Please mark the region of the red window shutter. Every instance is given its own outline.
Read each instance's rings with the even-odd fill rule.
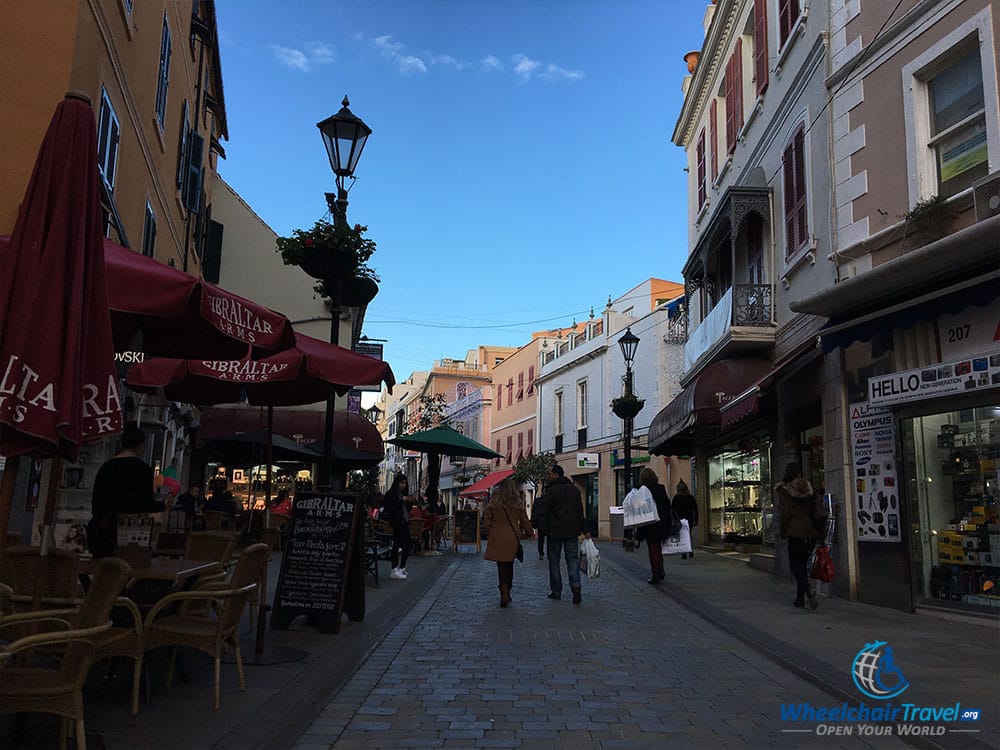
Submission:
[[[513,404],[513,379],[511,378],[508,383],[507,388],[507,401],[509,407]]]
[[[501,440],[498,438],[496,441],[496,446],[495,450],[497,454],[501,454]],[[499,465],[501,460],[500,455],[496,459],[496,464]]]
[[[527,445],[527,449],[528,455],[533,455],[533,436],[534,438],[533,428],[528,428]]]
[[[754,65],[756,85],[756,92],[758,96],[764,92],[768,84],[768,60],[767,37],[767,0],[754,0]]]
[[[797,241],[797,248],[802,246],[808,242],[808,229],[804,143],[804,129],[800,127],[793,140],[796,171],[795,177],[796,189],[796,202],[795,211],[798,230]]]
[[[508,435],[506,441],[506,463],[508,464],[512,463],[513,453],[513,437],[510,435]]]
[[[496,394],[496,409],[498,412],[502,410],[503,392],[503,385],[501,384],[496,386],[497,393]]]
[[[709,137],[709,146],[711,150],[711,177],[714,184],[718,176],[719,161],[718,156],[717,98],[713,98],[710,106]]]
[[[705,157],[705,134],[703,128],[699,135],[696,148],[697,168],[697,189],[698,205],[699,209],[704,206],[706,200]]]
[[[532,395],[534,390],[535,368],[533,365],[529,366],[528,377],[527,394]]]
[[[524,436],[523,432],[519,432],[518,435],[517,443],[519,450],[523,448],[524,442]]]
[[[733,58],[731,58],[727,64],[724,84],[726,113],[726,145],[728,153],[732,153],[735,148],[736,139],[735,116],[735,104],[734,67]]]
[[[734,102],[734,128],[737,135],[744,124],[743,93],[742,44],[742,38],[737,38],[733,57]]]
[[[798,0],[780,0],[779,9],[779,21],[780,45],[783,46],[787,42],[793,26],[800,14],[799,4]]]
[[[794,205],[795,207],[795,175],[796,171],[794,161],[794,144],[789,144],[784,151],[783,158],[784,186],[784,205],[786,240],[786,258],[790,256],[796,248],[795,242],[796,234]]]

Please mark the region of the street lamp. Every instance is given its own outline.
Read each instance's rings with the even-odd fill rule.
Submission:
[[[336,179],[337,194],[326,193],[327,202],[335,225],[345,226],[347,220],[348,190],[345,186],[345,179],[355,180],[354,171],[372,129],[350,111],[348,98],[345,94],[341,109],[334,115],[317,123]],[[319,486],[330,486],[332,475],[334,414],[336,390],[331,386],[326,405],[323,460],[320,469]],[[330,342],[338,346],[341,308],[342,280],[339,276],[332,275],[323,280],[330,295],[331,323]]]
[[[626,367],[625,382],[625,398],[633,398],[633,377],[632,366],[640,339],[632,333],[629,327],[618,342],[622,352]],[[628,492],[632,485],[631,447],[634,414],[629,412],[623,417],[624,439],[624,455],[625,491]]]

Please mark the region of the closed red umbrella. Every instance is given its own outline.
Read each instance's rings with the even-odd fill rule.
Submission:
[[[114,356],[105,275],[95,119],[90,102],[69,94],[57,107],[43,142],[9,242],[0,248],[0,452],[6,456],[63,457],[74,461],[80,445],[122,430],[121,402],[114,370]]]

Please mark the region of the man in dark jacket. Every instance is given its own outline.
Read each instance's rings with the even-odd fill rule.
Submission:
[[[549,482],[543,494],[536,502],[541,504],[540,514],[544,514],[544,520],[540,519],[548,537],[548,557],[550,584],[549,599],[561,599],[562,581],[560,566],[560,558],[564,553],[574,604],[580,604],[582,600],[579,561],[579,535],[589,538],[580,492],[571,481],[565,477],[563,469],[556,464],[549,468]]]

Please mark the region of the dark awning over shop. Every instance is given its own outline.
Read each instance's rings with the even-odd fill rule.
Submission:
[[[746,358],[720,360],[707,365],[685,389],[654,418],[648,433],[648,446],[651,453],[665,455],[691,452],[694,429],[700,426],[717,426],[721,424],[720,408],[747,390],[749,386],[771,370],[771,364],[766,360]]]
[[[920,323],[934,321],[942,314],[956,314],[971,306],[996,305],[1000,296],[1000,272],[992,272],[968,281],[950,286],[869,315],[857,316],[847,314],[831,318],[821,331],[822,347],[825,354],[839,347],[846,347],[857,341],[869,341],[874,335],[912,327]]]

